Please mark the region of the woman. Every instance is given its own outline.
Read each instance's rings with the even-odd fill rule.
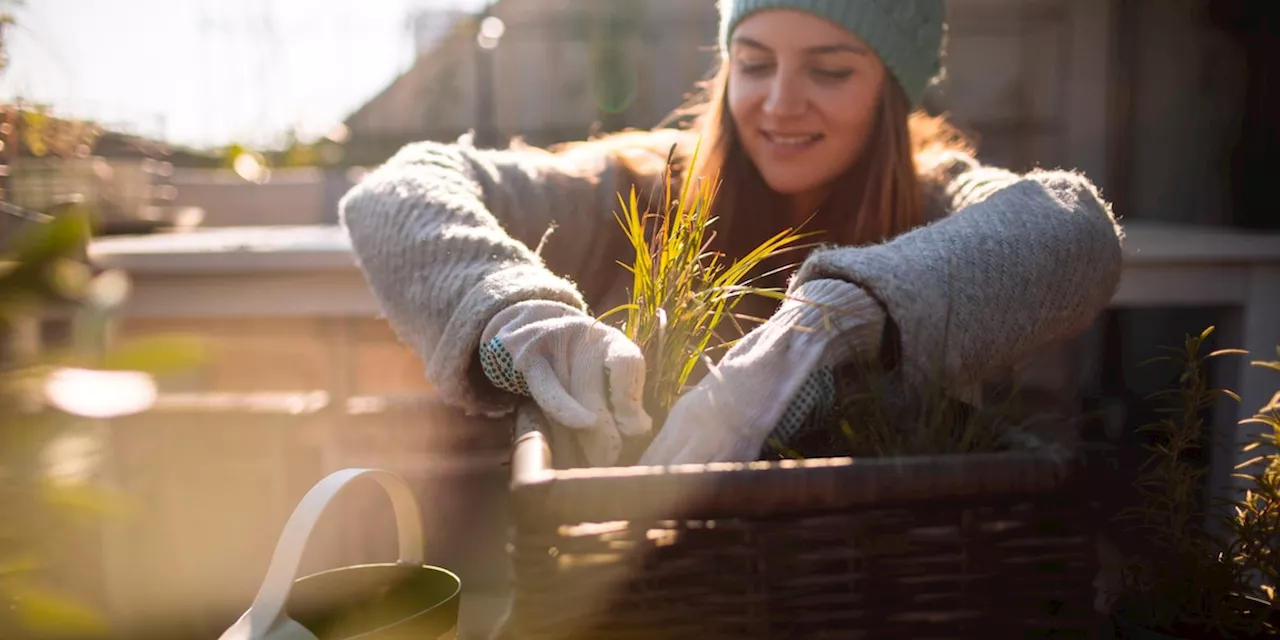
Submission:
[[[340,206],[358,260],[393,328],[425,360],[427,376],[445,400],[473,411],[507,411],[530,396],[553,421],[573,431],[590,465],[614,464],[625,439],[646,436],[652,427],[641,403],[645,367],[639,348],[616,329],[593,319],[588,310],[608,309],[622,299],[627,274],[613,263],[627,256],[614,216],[620,192],[653,188],[673,144],[685,159],[695,136],[701,136],[704,151],[682,177],[721,176],[718,231],[731,258],[775,231],[815,216],[808,228],[826,231],[826,246],[809,254],[787,284],[789,299],[727,352],[712,371],[678,401],[640,463],[667,464],[755,459],[775,428],[788,433],[821,407],[824,371],[854,361],[882,361],[910,389],[937,372],[953,397],[971,397],[979,384],[1048,343],[1082,331],[1108,302],[1119,280],[1122,235],[1108,207],[1085,178],[1072,172],[1038,171],[1022,176],[979,164],[941,122],[914,113],[930,81],[940,74],[945,20],[943,0],[721,0],[721,65],[691,131],[634,132],[551,150],[481,150],[460,144],[410,144],[351,190]]]

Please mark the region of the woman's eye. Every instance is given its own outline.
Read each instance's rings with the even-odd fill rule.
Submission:
[[[816,68],[812,71],[819,79],[828,80],[842,80],[850,77],[853,73],[853,69],[836,69]]]
[[[766,74],[771,70],[773,65],[769,62],[751,61],[739,61],[738,68],[741,73],[751,76],[758,76]]]

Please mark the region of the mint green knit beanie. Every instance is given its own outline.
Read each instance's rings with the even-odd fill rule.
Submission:
[[[719,0],[721,21],[719,41],[722,51],[727,51],[729,38],[740,22],[753,13],[768,9],[791,9],[811,13],[843,27],[872,47],[901,86],[913,106],[919,105],[930,82],[942,72],[941,60],[946,20],[944,0]]]

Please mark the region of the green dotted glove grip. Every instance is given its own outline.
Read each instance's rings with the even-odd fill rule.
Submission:
[[[506,348],[498,338],[494,337],[481,345],[479,350],[481,366],[486,377],[498,388],[518,395],[527,396],[531,395],[524,377],[515,367],[513,358]]]
[[[792,442],[801,434],[822,424],[834,409],[835,403],[835,382],[832,370],[827,366],[813,372],[801,386],[796,396],[787,407],[771,435],[784,444]]]

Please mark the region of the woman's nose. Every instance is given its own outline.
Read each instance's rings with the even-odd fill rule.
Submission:
[[[779,117],[802,115],[806,104],[806,98],[798,82],[789,74],[776,74],[771,84],[769,94],[764,105],[765,112],[769,115]]]

